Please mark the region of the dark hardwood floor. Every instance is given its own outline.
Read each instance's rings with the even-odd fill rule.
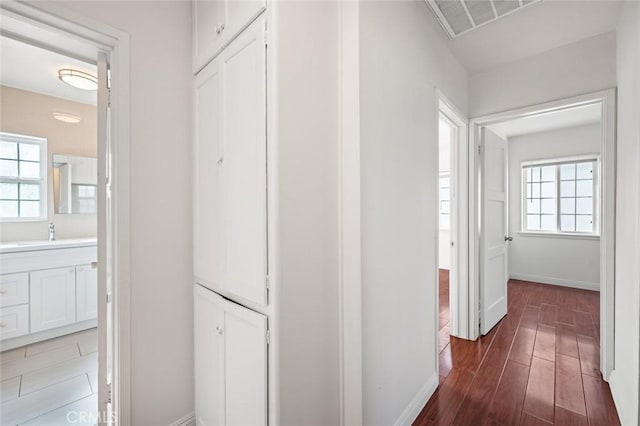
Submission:
[[[449,292],[448,271],[440,270],[440,385],[416,420],[413,425],[569,425],[615,426],[620,424],[608,384],[602,380],[599,370],[599,293],[588,291],[521,281],[511,280],[508,287],[508,313],[490,333],[473,342],[449,336]]]

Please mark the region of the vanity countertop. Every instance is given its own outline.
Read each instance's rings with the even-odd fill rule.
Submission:
[[[48,250],[65,248],[88,247],[95,246],[97,242],[96,238],[77,238],[73,239],[61,239],[53,241],[42,240],[9,242],[0,244],[0,254],[31,251]]]

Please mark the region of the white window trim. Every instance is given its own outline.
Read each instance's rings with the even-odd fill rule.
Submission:
[[[0,218],[0,223],[31,222],[36,222],[47,221],[48,217],[48,181],[47,150],[47,139],[43,138],[25,135],[4,132],[0,132],[0,141],[19,143],[23,143],[36,144],[40,145],[40,179],[28,179],[20,178],[0,177],[0,181],[4,183],[39,183],[41,188],[40,209],[41,215],[37,217],[14,217]]]
[[[600,239],[600,201],[599,197],[600,189],[600,170],[601,166],[599,154],[586,154],[574,156],[525,161],[521,162],[521,185],[520,202],[521,200],[520,228],[519,235],[526,236],[557,237],[580,239]],[[526,168],[537,166],[556,166],[561,164],[583,162],[585,161],[592,161],[596,163],[593,172],[593,205],[592,209],[593,225],[593,232],[560,231],[560,185],[559,172],[556,170],[556,231],[540,231],[530,230],[526,228],[526,189],[527,182],[526,173]]]

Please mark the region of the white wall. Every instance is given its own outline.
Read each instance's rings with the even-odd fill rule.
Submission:
[[[82,16],[113,26],[130,34],[130,75],[131,243],[131,383],[132,425],[166,425],[193,411],[193,320],[192,285],[191,141],[192,76],[191,71],[191,4],[183,1],[125,2],[100,1],[96,2],[58,2]]]
[[[469,76],[469,91],[470,95],[469,110],[471,118],[488,114],[550,101],[614,87],[616,83],[616,36],[614,32],[610,32],[548,51],[544,53],[517,61],[501,65],[493,69]]]
[[[274,284],[277,295],[277,390],[279,418],[278,426],[322,426],[339,424],[339,407],[338,250],[338,65],[338,2],[282,2],[277,4],[276,47],[277,91],[272,89],[271,94],[277,97],[277,183],[277,221],[276,240],[277,278]]]
[[[511,137],[508,139],[509,159],[509,222],[510,234],[514,239],[509,245],[509,274],[516,278],[552,284],[578,286],[595,290],[599,290],[599,240],[590,240],[561,237],[526,235],[520,234],[522,214],[522,186],[521,163],[525,161],[566,157],[575,155],[600,153],[601,127],[599,123]]]
[[[422,407],[437,384],[436,366],[437,330],[435,306],[436,294],[436,244],[437,221],[435,205],[438,171],[436,123],[437,109],[434,86],[438,87],[464,113],[467,109],[467,74],[446,47],[446,37],[423,1],[360,2],[360,62],[362,234],[363,384],[364,425],[390,425],[400,419],[409,424]]]
[[[618,95],[617,170],[616,233],[615,350],[615,369],[611,377],[611,389],[622,424],[631,425],[640,423],[638,408],[639,400],[639,393],[640,275],[639,265],[640,253],[640,192],[640,120],[640,3],[628,1],[622,13],[618,29],[617,47],[618,63]]]

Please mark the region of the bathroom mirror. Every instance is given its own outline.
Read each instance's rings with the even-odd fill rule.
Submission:
[[[55,214],[96,214],[97,210],[97,162],[96,158],[54,154],[53,157],[53,194]]]

